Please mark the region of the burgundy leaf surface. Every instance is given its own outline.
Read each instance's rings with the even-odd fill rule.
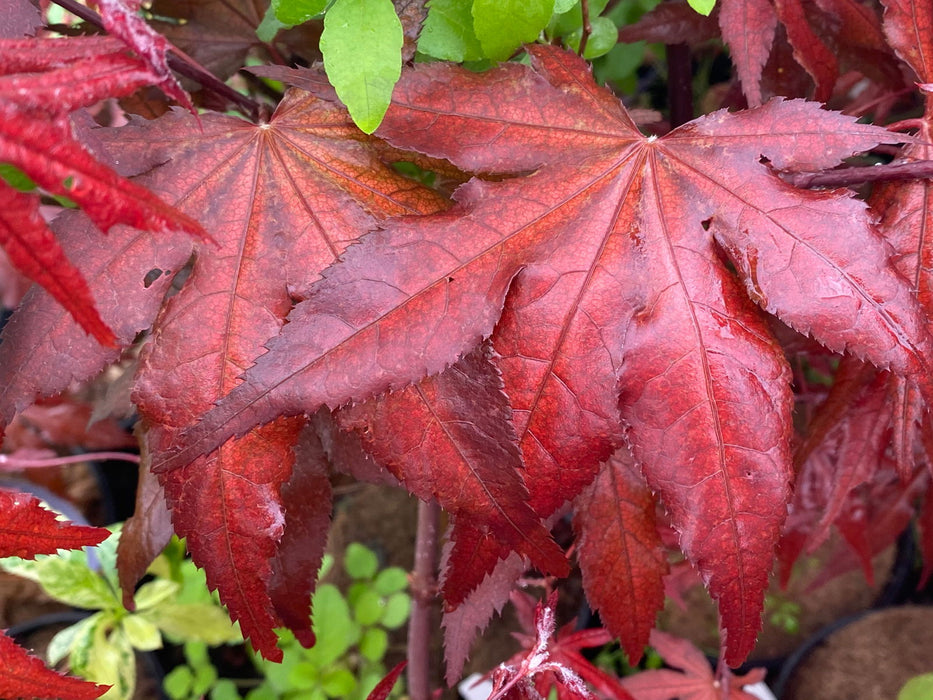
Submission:
[[[752,301],[837,351],[846,350],[923,383],[931,338],[908,285],[887,264],[888,250],[873,231],[864,206],[843,192],[804,192],[783,184],[760,160],[764,154],[776,170],[825,168],[858,150],[901,138],[800,101],[773,101],[748,113],[708,115],[659,139],[642,137],[617,100],[593,84],[582,63],[557,49],[534,48],[535,68],[507,65],[481,76],[442,65],[416,69],[403,78],[380,134],[390,142],[476,171],[532,174],[490,183],[474,180],[457,191],[458,208],[432,217],[392,222],[347,250],[340,263],[327,270],[245,378],[201,423],[184,432],[156,468],[175,469],[230,437],[278,417],[363,399],[443,370],[491,333],[527,472],[531,506],[545,518],[594,479],[597,465],[626,439],[651,486],[662,494],[687,555],[699,567],[724,612],[723,627],[730,631],[728,661],[737,663],[750,648],[759,624],[760,601],[789,490],[790,391],[784,358]],[[739,273],[737,280],[720,261],[724,252]]]
[[[144,188],[129,182],[98,161],[75,140],[67,114],[80,107],[90,105],[106,97],[128,95],[140,87],[161,80],[145,63],[124,53],[118,40],[100,37],[56,41],[53,51],[48,39],[0,40],[0,159],[21,169],[46,191],[74,199],[103,231],[121,222],[151,232],[175,230],[203,236],[203,229],[192,219],[170,208]],[[87,284],[39,216],[37,195],[14,192],[7,184],[1,183],[0,243],[18,268],[45,287],[76,318],[83,328],[106,346],[116,346],[118,338],[102,320]]]
[[[658,610],[663,606],[665,593],[663,579],[668,570],[666,551],[659,538],[655,518],[656,502],[634,465],[628,449],[623,447],[601,466],[598,476],[574,502],[574,529],[578,532],[577,554],[589,603],[600,615],[603,625],[620,641],[631,663],[636,664],[641,657]]]

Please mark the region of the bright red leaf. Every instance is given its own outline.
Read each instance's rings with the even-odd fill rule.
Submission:
[[[492,672],[493,688],[488,700],[529,700],[547,696],[553,688],[561,700],[595,700],[596,696],[589,690],[588,684],[598,690],[603,697],[613,700],[633,700],[624,687],[613,677],[590,663],[580,652],[584,649],[604,646],[612,640],[611,634],[602,629],[573,630],[573,625],[564,626],[556,635],[556,592],[534,605],[533,616],[528,615],[533,601],[526,593],[514,592],[513,599],[526,634],[520,636],[524,649]]]
[[[45,699],[68,698],[68,700],[94,700],[107,691],[108,687],[94,684],[77,678],[64,676],[45,667],[41,660],[29,654],[5,634],[0,631],[0,696],[7,698],[26,698]]]
[[[367,700],[385,700],[388,696],[407,665],[407,661],[403,661],[397,664],[389,672],[376,686],[367,697]]]
[[[577,554],[590,607],[599,612],[602,623],[621,643],[631,663],[638,664],[653,625],[656,612],[663,606],[665,593],[663,578],[668,571],[666,552],[659,537],[655,520],[656,502],[634,465],[630,452],[624,446],[601,466],[598,476],[574,502],[574,528],[578,534]]]
[[[128,95],[140,87],[161,81],[143,62],[126,54],[116,39],[99,37],[56,41],[48,39],[0,40],[0,161],[18,166],[46,191],[74,199],[101,229],[107,230],[119,222],[150,231],[178,230],[201,236],[204,232],[194,220],[171,209],[144,188],[129,183],[98,161],[75,140],[67,113],[107,97]],[[68,259],[38,213],[39,196],[17,192],[0,182],[0,243],[18,268],[47,289],[77,319],[84,329],[105,345],[116,346],[117,337],[101,319],[85,279]]]
[[[181,211],[204,212],[219,248],[208,247],[198,255],[186,286],[165,304],[137,376],[135,400],[150,427],[146,437],[153,454],[170,445],[177,431],[190,425],[219,398],[234,388],[242,371],[263,351],[262,342],[278,330],[298,294],[358,235],[389,214],[413,213],[443,206],[441,199],[383,166],[368,146],[347,139],[353,127],[345,113],[328,103],[295,94],[283,103],[268,124],[257,125],[217,115],[204,115],[200,128],[193,118],[178,111],[153,122],[136,121],[129,127],[100,133],[99,138],[121,146],[125,161],[171,162],[152,176],[159,182],[187,182],[176,202]],[[304,419],[286,418],[257,430],[161,480],[177,533],[186,536],[194,560],[207,569],[208,579],[252,643],[268,658],[281,658],[272,628],[282,624],[269,593],[275,556],[286,522],[279,491],[292,472],[295,447]],[[284,586],[297,582],[285,571]],[[318,500],[318,507],[326,512],[327,500]],[[301,616],[289,615],[295,625]]]
[[[70,549],[96,545],[108,537],[110,533],[102,528],[74,525],[58,520],[55,513],[42,507],[38,499],[31,495],[0,489],[0,557],[15,556],[32,559],[36,554],[54,554],[59,549]]]
[[[163,35],[159,34],[148,25],[140,13],[141,0],[92,0],[101,10],[104,27],[108,33],[122,41],[143,60],[152,73],[160,78],[156,83],[165,93],[193,112],[194,110],[190,100],[169,69],[167,61],[167,53],[172,47]]]
[[[528,493],[521,476],[522,464],[506,395],[489,349],[481,347],[441,374],[399,392],[339,411],[338,420],[341,427],[358,429],[369,452],[422,500],[434,499],[454,517],[449,565],[444,577],[444,597],[450,607],[458,605],[511,550],[525,556],[540,570],[563,576],[569,572],[562,550],[551,540],[550,535],[528,503]]]
[[[734,676],[729,669],[724,669],[724,676],[717,678],[704,654],[686,640],[656,630],[651,633],[650,643],[667,664],[677,670],[649,670],[622,679],[623,686],[638,700],[671,700],[675,698],[682,700],[753,700],[757,697],[742,690],[743,686],[763,681],[765,674],[765,669],[755,669],[742,676]],[[723,692],[728,686],[728,693]]]
[[[74,525],[60,521],[55,513],[42,507],[38,499],[31,495],[0,489],[0,557],[15,556],[32,559],[39,554],[54,554],[60,549],[71,549],[98,544],[110,535],[109,531],[101,528]],[[68,698],[74,700],[92,700],[105,692],[106,688],[75,678],[66,677],[46,668],[40,660],[31,656],[0,631],[0,696],[8,698]]]
[[[493,341],[526,467],[531,506],[545,518],[594,479],[597,466],[626,437],[651,486],[662,494],[687,555],[700,568],[722,610],[730,663],[738,663],[751,648],[760,622],[761,598],[789,491],[790,390],[784,360],[754,302],[836,350],[845,350],[923,382],[931,337],[906,283],[887,265],[887,250],[871,228],[864,206],[845,193],[796,191],[775,176],[761,158],[778,170],[826,168],[860,148],[902,139],[801,101],[774,101],[752,112],[709,115],[658,139],[643,137],[615,98],[594,85],[582,62],[559,50],[536,47],[534,69],[509,64],[483,76],[440,65],[415,69],[400,83],[381,133],[389,142],[481,172],[534,173],[493,183],[475,180],[457,191],[458,208],[438,215],[388,224],[353,247],[315,285],[237,388],[157,460],[156,469],[170,470],[275,417],[358,400],[440,371],[494,331]],[[724,253],[738,272],[738,281],[720,262]]]

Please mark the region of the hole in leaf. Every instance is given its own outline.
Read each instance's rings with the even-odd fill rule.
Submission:
[[[156,280],[164,274],[164,271],[158,268],[153,268],[145,275],[144,280],[144,287],[148,289]]]
[[[702,221],[701,224],[704,230],[707,231],[709,230],[711,223],[711,218]]]

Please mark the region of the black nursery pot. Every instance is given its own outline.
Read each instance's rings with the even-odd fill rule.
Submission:
[[[894,699],[903,685],[913,676],[933,671],[933,606],[908,605],[871,610],[842,619],[826,627],[800,647],[789,657],[777,679],[771,686],[779,700],[863,700]]]

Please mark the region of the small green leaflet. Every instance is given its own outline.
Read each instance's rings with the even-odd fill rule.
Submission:
[[[707,16],[711,13],[716,4],[716,0],[688,0],[688,4],[697,12],[702,15]]]
[[[329,0],[273,0],[271,6],[274,10],[277,19],[284,24],[292,26],[303,23],[321,14],[325,9]]]
[[[474,29],[477,37],[487,56],[495,60],[506,60],[523,43],[536,41],[541,32],[547,25],[554,11],[554,0],[474,0],[472,9]]]
[[[401,50],[403,42],[403,30],[391,0],[337,0],[326,13],[320,45],[328,78],[359,128],[366,133],[372,133],[379,126],[391,100],[392,92],[401,72]]]
[[[301,24],[323,13],[330,0],[272,0],[270,5],[261,23],[256,30],[257,37],[264,42],[271,42],[279,31]]]
[[[474,61],[484,58],[483,49],[473,30],[472,0],[431,0],[428,5],[428,14],[419,37],[418,48],[420,52],[442,60],[457,62]]]

